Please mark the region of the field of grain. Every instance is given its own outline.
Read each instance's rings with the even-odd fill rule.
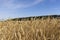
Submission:
[[[60,40],[60,19],[54,18],[50,19],[50,18],[45,19],[43,18],[41,19],[34,20],[28,21],[30,20],[24,21],[11,21],[13,20],[8,21],[4,21],[0,22],[0,40]]]

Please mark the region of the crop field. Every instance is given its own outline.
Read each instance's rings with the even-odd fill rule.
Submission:
[[[9,20],[11,21],[4,21],[0,22],[0,40],[60,40],[60,19],[54,18],[50,19],[52,18],[45,18],[47,19],[42,18],[40,19],[34,20],[20,21],[16,20],[16,21]]]

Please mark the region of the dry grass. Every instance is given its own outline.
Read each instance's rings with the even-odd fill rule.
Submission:
[[[43,19],[38,20],[24,21],[12,21],[0,22],[0,40],[60,40],[60,19],[56,19],[56,18],[51,19],[49,18],[45,19],[41,18]]]

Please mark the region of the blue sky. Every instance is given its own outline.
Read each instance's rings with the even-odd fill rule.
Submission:
[[[0,19],[12,18],[23,17],[35,16],[48,15],[59,15],[60,13],[60,0],[0,0]]]

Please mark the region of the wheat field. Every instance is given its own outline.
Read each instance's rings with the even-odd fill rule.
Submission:
[[[24,21],[11,21],[13,20],[9,21],[4,21],[0,22],[0,40],[60,40],[60,19],[54,18],[50,19],[50,18],[45,19],[43,18],[41,19],[34,20],[28,21],[30,20]]]

